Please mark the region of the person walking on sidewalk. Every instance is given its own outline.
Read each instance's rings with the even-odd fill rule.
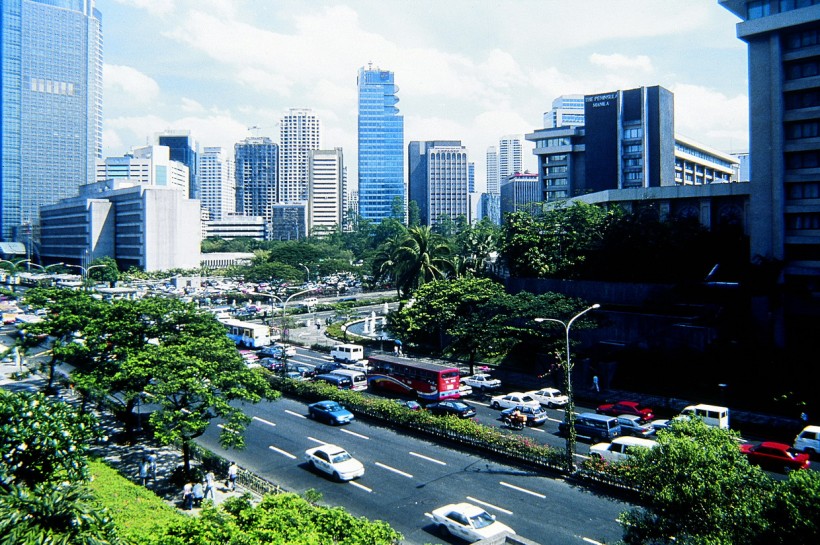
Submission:
[[[157,476],[157,456],[155,451],[151,450],[147,454],[146,458],[149,464],[150,473],[153,480],[156,480]]]
[[[213,472],[209,470],[204,478],[205,487],[204,496],[206,498],[215,499],[214,489],[215,481],[215,476]]]
[[[139,466],[139,477],[143,486],[145,486],[148,478],[149,470],[149,463],[147,459],[143,458]]]
[[[238,467],[234,461],[232,461],[228,469],[228,488],[232,491],[236,489],[236,481],[238,474]]]
[[[193,506],[193,485],[190,481],[184,485],[182,498],[183,502],[183,510],[191,510]]]
[[[599,383],[599,379],[597,375],[598,374],[594,375],[592,380],[593,384],[593,387],[596,392],[600,392]]]

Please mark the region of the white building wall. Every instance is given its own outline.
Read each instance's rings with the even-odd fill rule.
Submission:
[[[203,209],[208,211],[209,220],[214,221],[223,219],[229,214],[236,213],[236,192],[235,163],[233,157],[222,147],[205,147],[203,151],[199,156],[199,164],[198,173],[201,197],[201,205]]]
[[[167,270],[177,268],[198,268],[200,264],[201,232],[200,219],[200,200],[183,198],[180,193],[155,190],[143,191],[145,237],[144,254],[146,271]]]
[[[333,150],[317,150],[310,152],[309,157],[308,223],[308,229],[311,233],[315,227],[334,228],[342,223],[342,190],[344,175],[343,155],[341,147]]]
[[[294,202],[308,200],[309,152],[321,149],[320,122],[310,109],[291,108],[282,119],[280,126],[280,202]]]

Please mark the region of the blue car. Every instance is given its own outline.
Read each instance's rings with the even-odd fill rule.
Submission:
[[[516,409],[527,418],[527,425],[531,426],[544,424],[548,418],[546,411],[541,407],[536,408],[528,406],[518,405],[518,406],[509,408],[502,411],[501,414],[502,419],[506,416],[510,416]]]
[[[313,419],[325,422],[331,425],[340,425],[349,423],[355,419],[355,416],[336,401],[328,400],[324,400],[308,405],[308,416]]]

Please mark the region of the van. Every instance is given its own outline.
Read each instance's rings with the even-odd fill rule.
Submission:
[[[613,439],[611,443],[604,442],[593,445],[590,449],[590,457],[597,457],[609,462],[618,462],[626,459],[629,453],[629,449],[634,447],[653,448],[658,445],[655,441],[643,438],[624,436]]]
[[[364,372],[347,369],[337,369],[330,372],[330,375],[334,375],[348,378],[351,382],[351,389],[357,391],[362,391],[367,389],[367,378]]]
[[[794,443],[794,449],[813,455],[820,453],[820,426],[814,425],[808,425],[796,437]]]
[[[348,390],[352,389],[352,382],[349,377],[333,374],[320,374],[315,377],[315,380],[318,381],[325,382],[332,385],[341,390]]]
[[[354,344],[340,344],[333,347],[330,354],[334,361],[349,363],[357,362],[364,359],[364,350],[363,346]]]
[[[318,303],[318,298],[314,297],[309,297],[300,302],[302,303],[301,304],[306,307],[311,308],[317,305]]]
[[[591,438],[596,441],[610,441],[622,435],[622,431],[617,417],[610,416],[593,413],[581,413],[576,417],[574,426],[577,435]],[[565,421],[559,424],[559,433],[564,434],[567,432]]]
[[[729,409],[725,407],[703,404],[699,404],[685,407],[681,412],[682,416],[693,416],[700,417],[705,424],[722,429],[729,429]]]

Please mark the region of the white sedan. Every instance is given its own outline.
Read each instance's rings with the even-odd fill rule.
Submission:
[[[490,406],[495,409],[510,408],[520,405],[532,407],[534,410],[541,407],[541,403],[528,393],[517,392],[513,392],[505,395],[499,395],[491,397]]]
[[[525,392],[537,400],[543,405],[551,408],[554,407],[565,406],[568,402],[568,396],[563,394],[558,390],[554,388],[543,388],[536,391]]]
[[[444,535],[452,535],[470,542],[474,542],[508,534],[515,534],[514,530],[504,524],[497,521],[495,517],[480,507],[464,502],[465,503],[450,504],[440,507],[432,511],[430,517]]]
[[[323,445],[306,450],[305,455],[305,459],[311,467],[322,471],[339,481],[347,481],[364,476],[364,466],[344,449],[335,445],[329,444]]]

